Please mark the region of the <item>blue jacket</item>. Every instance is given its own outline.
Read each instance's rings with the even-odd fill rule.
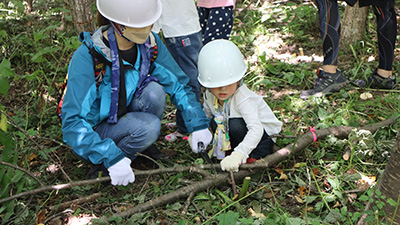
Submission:
[[[98,52],[105,56],[111,63],[110,50],[102,41],[102,32],[109,27],[103,26],[92,35],[90,33],[84,32],[80,35],[80,39],[83,44],[75,51],[70,62],[68,70],[68,84],[62,108],[62,124],[63,138],[65,143],[71,146],[75,153],[95,164],[103,164],[107,168],[113,165],[119,161],[124,157],[122,150],[117,147],[113,140],[107,138],[102,140],[92,128],[102,121],[108,118],[111,101],[111,69],[108,65],[103,79],[98,88],[96,86],[92,57],[88,50],[93,47]],[[202,109],[201,105],[196,99],[195,95],[187,84],[189,80],[171,56],[158,35],[153,33],[156,39],[158,50],[158,54],[156,59],[152,64],[150,68],[150,75],[156,77],[169,95],[171,101],[177,108],[181,110],[188,132],[192,132],[198,130],[208,128],[209,122]],[[125,70],[125,74],[127,101],[128,106],[132,100],[138,83],[140,68],[140,51],[137,44],[138,54],[135,65],[132,65],[125,61],[122,63],[132,66]]]

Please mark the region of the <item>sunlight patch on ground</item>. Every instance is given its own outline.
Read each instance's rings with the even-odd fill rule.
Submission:
[[[284,39],[292,34],[288,34],[282,35],[282,32],[270,29],[268,34],[261,34],[257,36],[253,42],[253,44],[255,47],[253,55],[248,57],[247,60],[252,64],[257,62],[259,56],[265,54],[267,59],[276,59],[282,62],[297,64],[303,62],[322,62],[324,58],[320,55],[306,55],[302,54],[302,50],[294,46],[290,46],[289,47],[290,43],[285,43]],[[262,14],[261,22],[265,21],[272,15],[278,14],[282,10],[269,1],[258,2],[254,5],[259,7],[250,6],[249,8],[253,10],[259,10]],[[279,21],[284,17],[276,19]],[[308,3],[303,4],[312,4],[312,2]],[[259,3],[263,5],[258,6]]]
[[[97,217],[93,215],[83,214],[82,215],[78,215],[80,216],[78,217],[72,215],[70,216],[68,221],[68,225],[81,225],[90,224],[91,219],[97,218]]]
[[[314,54],[310,56],[306,55],[300,55],[301,50],[296,48],[291,51],[286,50],[282,50],[284,45],[286,44],[279,33],[273,33],[268,35],[259,35],[253,42],[255,47],[253,55],[246,59],[251,62],[257,62],[259,56],[265,53],[266,59],[276,59],[282,62],[296,64],[304,62],[323,62],[323,56]]]
[[[49,165],[46,169],[46,171],[53,173],[57,172],[59,169],[59,167],[57,165],[53,164],[51,165]]]

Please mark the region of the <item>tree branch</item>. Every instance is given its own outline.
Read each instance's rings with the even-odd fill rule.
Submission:
[[[179,199],[186,198],[192,193],[203,191],[212,186],[221,186],[229,183],[229,173],[220,173],[216,175],[210,175],[204,170],[209,169],[216,165],[211,165],[206,165],[168,168],[163,168],[159,169],[142,171],[135,170],[135,176],[146,176],[175,172],[196,172],[202,175],[206,175],[204,180],[199,181],[175,191],[159,197],[122,212],[116,215],[123,217],[131,215],[134,213],[141,212],[146,210],[173,202],[175,202]],[[241,165],[239,172],[233,174],[236,181],[243,180],[244,177],[248,176],[268,167],[274,166],[287,158],[291,155],[299,152],[313,142],[314,138],[312,133],[304,133],[295,144],[290,144],[274,153],[260,160],[253,164],[247,164]],[[104,177],[95,179],[72,182],[65,184],[46,186],[25,192],[20,193],[6,198],[0,199],[0,204],[13,199],[24,196],[52,190],[59,190],[79,186],[93,184],[100,182],[110,181],[110,177]],[[324,138],[330,134],[332,134],[337,137],[347,137],[354,128],[342,126],[322,129],[315,131],[318,139]],[[372,133],[376,132],[379,128],[394,124],[398,118],[391,118],[378,123],[365,126],[358,128],[360,130],[362,129],[371,131]],[[220,168],[218,165],[214,168]]]
[[[21,171],[25,173],[31,177],[35,180],[42,186],[44,186],[44,185],[38,178],[28,171],[18,166],[5,162],[4,162],[0,160],[0,164],[3,165],[8,166]]]
[[[191,185],[181,188],[180,189],[144,203],[117,214],[115,215],[122,217],[129,216],[136,213],[145,211],[156,207],[175,202],[179,199],[186,198],[192,194],[203,191],[212,186],[220,186],[228,184],[230,179],[229,173],[220,173],[204,180],[196,182]],[[240,167],[240,171],[234,174],[235,181],[243,180],[245,177],[255,173],[266,167],[271,167],[288,158],[290,154],[297,153],[306,147],[314,141],[313,133],[306,133],[301,136],[295,144],[290,144],[274,153],[260,160],[253,164],[245,164]],[[332,134],[337,137],[347,137],[354,128],[352,127],[343,127],[335,127],[318,130],[315,133],[319,139],[324,138],[330,134]],[[360,130],[368,130],[374,133],[381,127],[388,126],[395,123],[398,118],[391,118],[378,123],[365,126],[358,128]],[[213,166],[207,164],[207,168]]]

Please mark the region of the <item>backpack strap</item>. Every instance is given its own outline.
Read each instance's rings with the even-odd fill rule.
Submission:
[[[98,88],[100,85],[104,77],[105,73],[106,66],[109,65],[111,66],[111,62],[105,59],[105,57],[98,52],[92,47],[89,51],[90,55],[91,54],[93,62],[93,67],[95,72],[94,77],[95,75],[96,87]]]

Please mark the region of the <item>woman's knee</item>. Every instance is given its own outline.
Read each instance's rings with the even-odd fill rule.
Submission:
[[[156,82],[150,82],[143,90],[140,96],[133,99],[131,103],[128,107],[128,111],[133,112],[143,112],[150,113],[155,115],[159,118],[161,119],[165,110],[165,106],[166,102],[165,97],[165,92],[163,86]]]
[[[146,140],[153,141],[157,140],[158,137],[160,132],[161,126],[161,122],[159,118],[155,115],[150,113],[140,112],[130,112],[132,113],[127,113],[126,118],[126,122],[130,124],[129,135],[130,136],[131,136],[132,141],[138,141],[142,142]],[[128,122],[131,121],[133,122]]]
[[[131,157],[137,153],[137,152],[141,152],[148,148],[152,144],[157,140],[160,134],[161,122],[159,118],[153,114],[140,112],[135,112],[133,113],[128,113],[126,116],[127,121],[135,121],[132,123],[130,123],[130,127],[129,132],[124,138],[120,140],[117,144],[127,155]]]
[[[160,118],[162,118],[162,116],[165,110],[165,106],[166,102],[165,97],[165,92],[163,86],[156,82],[150,82],[146,88],[143,94],[143,99],[148,105],[148,111],[146,112],[152,113]]]

